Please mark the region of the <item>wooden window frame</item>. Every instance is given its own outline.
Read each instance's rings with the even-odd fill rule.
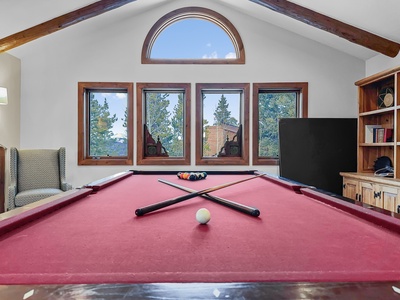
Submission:
[[[199,7],[187,7],[175,10],[165,15],[155,23],[146,36],[142,49],[141,60],[142,64],[245,64],[245,52],[243,43],[239,33],[231,22],[226,18],[220,14],[210,9]],[[212,22],[225,31],[230,38],[235,49],[236,55],[236,59],[153,59],[150,57],[152,48],[159,34],[167,27],[178,20],[186,19],[188,18],[194,18],[206,20]]]
[[[191,83],[136,83],[137,101],[137,165],[190,165],[190,158],[191,146],[190,148],[191,130]],[[144,149],[144,132],[145,112],[144,99],[143,95],[146,90],[158,90],[162,91],[169,90],[174,91],[181,90],[185,92],[184,106],[184,153],[182,158],[176,157],[146,157]]]
[[[253,165],[279,165],[279,158],[265,157],[259,157],[259,131],[258,124],[259,120],[258,117],[259,115],[258,98],[260,91],[271,90],[271,92],[280,91],[294,92],[298,93],[298,118],[308,118],[308,82],[283,82],[279,83],[253,83],[253,101],[252,105],[253,109],[253,119],[252,130],[253,134],[252,136],[253,144],[252,142]]]
[[[196,165],[249,165],[249,111],[250,83],[197,83],[196,86]],[[243,127],[242,132],[242,142],[241,157],[203,157],[203,139],[202,141],[203,126],[202,91],[207,89],[214,90],[243,90],[243,99],[241,117],[241,123]]]
[[[78,85],[78,165],[133,165],[133,83],[123,82],[79,82]],[[87,92],[92,89],[108,91],[123,90],[128,93],[127,94],[128,117],[127,124],[127,141],[128,151],[127,156],[119,157],[99,157],[95,158],[90,156],[88,147],[90,138],[88,134],[89,118],[88,102],[86,99]]]

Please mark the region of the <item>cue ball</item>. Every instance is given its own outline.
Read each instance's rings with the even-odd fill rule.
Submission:
[[[205,208],[202,208],[198,210],[196,214],[196,220],[201,224],[207,224],[209,221],[211,217],[209,210]]]

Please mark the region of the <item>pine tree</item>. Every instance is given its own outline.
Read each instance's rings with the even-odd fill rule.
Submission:
[[[183,157],[184,141],[184,110],[183,93],[178,94],[178,103],[174,106],[173,113],[171,120],[172,131],[171,146],[169,150],[169,156]]]
[[[168,107],[170,103],[169,99],[168,101],[169,94],[165,93],[164,94],[153,92],[155,93],[146,93],[146,125],[150,133],[156,142],[159,137],[163,146],[168,150],[170,146],[172,138],[172,132],[170,118],[170,112],[168,111]]]
[[[278,124],[280,118],[296,117],[296,93],[263,93],[259,95],[259,156],[266,157],[279,157],[279,147]]]
[[[115,141],[114,135],[112,129],[113,125],[118,119],[115,114],[111,117],[109,110],[109,106],[107,100],[108,99],[104,99],[104,103],[102,106],[95,97],[94,94],[91,94],[90,105],[90,156],[100,156],[115,155],[115,153],[111,153],[112,146]]]
[[[229,104],[227,101],[226,97],[222,94],[215,111],[214,114],[214,125],[229,125],[238,126],[238,121],[233,117],[231,117],[231,112],[229,109]]]

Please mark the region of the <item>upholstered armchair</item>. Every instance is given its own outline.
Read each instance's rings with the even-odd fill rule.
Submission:
[[[10,210],[54,195],[72,189],[71,185],[67,183],[65,177],[66,173],[65,169],[66,151],[63,146],[59,149],[34,149],[18,150],[15,148],[10,148],[10,175],[11,179],[8,191],[8,210]]]

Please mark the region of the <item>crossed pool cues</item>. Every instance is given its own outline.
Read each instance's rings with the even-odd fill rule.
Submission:
[[[153,204],[140,208],[136,209],[135,214],[138,216],[142,216],[147,213],[187,200],[198,196],[202,196],[208,199],[223,205],[234,209],[252,216],[257,217],[260,215],[260,211],[256,208],[248,206],[225,199],[220,197],[214,196],[209,195],[208,193],[230,186],[260,177],[266,174],[259,174],[252,177],[236,181],[223,184],[208,188],[198,191],[175,184],[161,179],[157,179],[161,182],[178,188],[185,191],[189,192],[189,194],[173,198]]]

